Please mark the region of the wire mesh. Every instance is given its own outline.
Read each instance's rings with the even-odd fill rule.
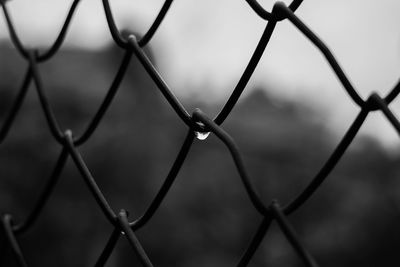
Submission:
[[[68,159],[71,158],[102,212],[114,229],[95,266],[104,266],[115,248],[122,234],[129,242],[133,251],[143,266],[153,266],[135,232],[147,224],[152,218],[168,193],[182,167],[196,136],[212,132],[229,150],[250,202],[263,219],[244,253],[236,266],[247,266],[262,242],[271,224],[275,220],[286,238],[297,253],[300,259],[308,266],[318,266],[315,260],[302,243],[288,219],[289,215],[300,208],[314,194],[336,166],[356,136],[367,117],[372,112],[381,111],[397,132],[400,134],[400,123],[389,107],[390,103],[395,100],[400,91],[400,82],[386,96],[382,97],[373,92],[366,100],[362,99],[325,43],[296,16],[295,12],[300,6],[303,0],[295,0],[288,6],[281,2],[275,3],[272,12],[267,11],[255,0],[245,0],[259,17],[266,21],[265,29],[242,75],[222,109],[213,119],[199,109],[189,112],[176,96],[144,52],[143,47],[149,43],[164,19],[173,1],[166,0],[148,31],[139,39],[134,35],[124,38],[116,26],[108,0],[102,1],[110,32],[116,45],[124,50],[125,54],[113,81],[97,111],[83,132],[77,134],[59,124],[45,90],[40,73],[40,64],[51,59],[60,50],[80,0],[74,0],[55,42],[44,51],[26,48],[19,38],[8,10],[6,1],[0,1],[13,45],[28,66],[19,91],[0,129],[0,143],[4,143],[32,83],[39,97],[39,104],[44,113],[50,133],[62,150],[44,189],[24,221],[15,221],[12,214],[3,214],[1,220],[5,240],[1,240],[12,251],[19,266],[28,266],[18,242],[18,237],[28,231],[36,222],[54,189]],[[278,22],[288,19],[324,56],[351,99],[360,108],[359,113],[331,155],[308,185],[290,202],[282,206],[277,199],[269,204],[263,203],[247,171],[236,142],[221,126],[231,113],[258,64]],[[137,58],[176,114],[188,126],[188,132],[182,146],[161,187],[142,216],[129,220],[127,212],[123,210],[116,212],[104,195],[80,153],[79,148],[89,140],[109,108],[125,75],[132,56]]]

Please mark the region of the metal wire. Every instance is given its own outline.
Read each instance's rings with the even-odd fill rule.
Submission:
[[[122,234],[126,237],[136,255],[143,266],[153,266],[134,232],[149,222],[168,193],[181,169],[194,141],[196,132],[213,132],[228,149],[232,157],[250,202],[260,214],[262,221],[254,236],[237,265],[243,267],[248,265],[267,233],[271,222],[275,220],[290,244],[307,266],[318,266],[315,260],[303,245],[287,217],[302,206],[318,189],[335,167],[353,141],[370,112],[381,111],[400,136],[400,123],[388,106],[400,94],[400,82],[383,98],[373,91],[366,101],[361,98],[332,53],[325,43],[293,13],[301,6],[302,0],[295,0],[288,6],[281,2],[276,2],[271,12],[267,11],[255,0],[245,0],[259,17],[266,20],[266,27],[242,75],[225,104],[213,120],[199,109],[194,110],[191,114],[174,94],[145,53],[142,47],[149,43],[161,24],[172,4],[173,0],[166,0],[148,31],[139,39],[132,35],[124,40],[116,25],[108,0],[102,0],[105,14],[110,32],[116,45],[126,51],[113,81],[97,111],[82,134],[77,137],[70,130],[61,128],[53,111],[40,75],[40,63],[49,60],[58,52],[64,41],[79,1],[73,1],[63,25],[54,43],[44,52],[26,48],[19,38],[10,14],[7,8],[8,2],[0,0],[11,41],[28,66],[19,90],[0,129],[0,144],[4,142],[23,103],[32,80],[39,96],[39,104],[44,113],[50,132],[61,148],[61,152],[47,183],[24,221],[18,222],[13,220],[13,215],[6,213],[2,216],[2,223],[5,240],[0,240],[1,244],[7,243],[0,253],[4,254],[4,250],[11,249],[17,264],[23,267],[28,266],[18,242],[18,236],[29,230],[41,213],[44,206],[48,202],[67,161],[71,158],[104,215],[113,227],[113,231],[94,267],[104,266],[115,248]],[[221,126],[232,111],[256,68],[278,23],[287,18],[324,56],[351,99],[361,109],[344,136],[320,170],[304,189],[283,208],[275,200],[269,205],[265,204],[258,194],[247,171],[239,149],[235,141]],[[142,216],[130,222],[126,211],[114,212],[78,150],[78,146],[85,144],[90,138],[106,113],[119,89],[132,57],[134,54],[179,118],[188,126],[188,133],[178,154],[164,182]]]

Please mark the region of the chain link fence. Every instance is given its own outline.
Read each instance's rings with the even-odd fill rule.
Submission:
[[[157,211],[172,186],[184,163],[196,138],[205,140],[211,132],[226,146],[229,151],[250,201],[262,220],[250,243],[236,266],[247,266],[262,242],[272,222],[276,221],[287,240],[307,266],[318,266],[316,261],[303,244],[288,218],[292,213],[301,208],[306,201],[316,192],[338,163],[356,136],[368,115],[374,112],[382,112],[396,131],[400,134],[400,123],[389,107],[400,93],[400,82],[385,97],[373,92],[365,101],[358,93],[325,43],[296,16],[294,11],[302,5],[303,0],[295,0],[288,6],[281,2],[275,3],[272,12],[267,11],[255,0],[246,0],[256,15],[266,21],[265,29],[260,38],[256,48],[236,86],[223,107],[215,117],[211,118],[200,109],[196,109],[192,112],[187,110],[161,76],[142,48],[149,43],[165,17],[173,1],[166,0],[150,28],[141,38],[131,35],[125,38],[115,24],[109,1],[102,0],[110,32],[116,45],[124,50],[124,56],[112,83],[97,111],[83,132],[76,133],[60,125],[56,116],[43,84],[40,68],[40,64],[53,58],[62,46],[74,14],[79,4],[79,0],[73,1],[64,24],[54,43],[46,50],[27,49],[18,36],[7,7],[7,1],[0,0],[12,43],[28,66],[18,93],[0,128],[0,143],[5,142],[32,82],[39,98],[39,104],[45,115],[49,130],[52,136],[62,149],[48,182],[30,212],[22,221],[16,221],[11,213],[2,214],[2,229],[5,239],[0,241],[3,246],[0,255],[7,248],[11,248],[18,266],[28,266],[18,241],[19,237],[29,231],[37,220],[54,189],[66,163],[70,157],[86,183],[104,216],[114,229],[104,249],[97,259],[95,266],[104,266],[115,248],[121,236],[128,240],[134,253],[143,266],[153,266],[135,232],[146,225]],[[262,201],[245,166],[242,156],[234,139],[221,126],[234,108],[259,62],[277,24],[284,20],[288,20],[323,54],[351,100],[359,107],[359,113],[331,155],[308,185],[289,203],[281,203],[278,199],[266,204]],[[89,140],[104,117],[120,87],[132,57],[136,57],[176,114],[188,128],[187,136],[165,180],[143,215],[137,218],[129,218],[127,211],[123,209],[116,211],[109,203],[81,155],[79,148]]]

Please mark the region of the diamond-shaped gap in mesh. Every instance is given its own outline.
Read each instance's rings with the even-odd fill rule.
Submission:
[[[151,221],[137,233],[144,247],[155,266],[166,264],[174,265],[175,262],[187,266],[201,266],[215,264],[222,266],[229,266],[236,265],[250,240],[257,223],[260,219],[255,210],[251,205],[228,153],[223,148],[219,149],[215,144],[219,141],[212,135],[205,141],[196,141],[184,164],[177,180],[159,210]],[[217,175],[222,172],[229,173],[225,176]],[[175,244],[172,246],[165,246],[165,244]]]

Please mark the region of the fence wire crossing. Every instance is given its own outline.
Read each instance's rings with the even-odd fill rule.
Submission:
[[[114,229],[102,252],[93,266],[104,266],[122,235],[127,239],[142,265],[148,267],[153,265],[135,234],[137,230],[144,226],[150,221],[172,186],[185,160],[196,137],[201,138],[211,131],[228,148],[249,198],[252,204],[261,216],[262,221],[247,248],[236,266],[247,266],[266,234],[272,221],[276,221],[284,235],[306,266],[318,266],[315,260],[302,243],[288,219],[289,215],[301,207],[313,195],[335,167],[352,142],[369,114],[380,110],[400,135],[400,123],[388,106],[400,93],[400,81],[384,98],[373,92],[366,100],[361,98],[324,42],[295,15],[295,11],[302,4],[303,0],[295,0],[288,6],[281,2],[275,3],[271,12],[267,11],[255,0],[246,0],[250,7],[266,24],[265,29],[243,73],[224,106],[213,119],[199,109],[189,112],[175,95],[160,75],[142,48],[149,43],[169,10],[173,0],[166,0],[148,31],[139,39],[134,35],[124,38],[116,26],[108,0],[102,0],[109,30],[116,45],[125,51],[122,61],[111,85],[96,113],[88,123],[86,129],[78,134],[60,126],[45,91],[40,72],[40,63],[50,60],[59,50],[63,43],[80,0],[74,0],[63,25],[54,43],[44,51],[26,48],[19,38],[8,10],[6,0],[0,0],[10,37],[16,49],[27,64],[27,70],[17,95],[0,129],[0,143],[4,142],[27,93],[29,86],[33,83],[38,95],[40,104],[45,116],[50,132],[62,149],[57,161],[45,187],[31,211],[23,221],[15,221],[12,214],[3,214],[1,218],[5,239],[0,241],[12,250],[18,265],[22,267],[28,266],[18,241],[18,237],[30,229],[40,215],[43,208],[53,191],[68,159],[72,159],[102,212]],[[357,116],[335,149],[326,162],[304,190],[294,197],[292,201],[283,205],[277,199],[268,204],[263,203],[247,172],[241,155],[235,141],[221,126],[236,104],[253,73],[274,31],[276,24],[283,20],[289,20],[324,56],[350,98],[360,109]],[[142,216],[131,221],[126,210],[115,211],[109,204],[80,154],[79,147],[89,140],[104,116],[118,90],[133,55],[138,59],[176,114],[188,127],[187,136],[163,184]],[[4,247],[0,254],[4,253]]]

